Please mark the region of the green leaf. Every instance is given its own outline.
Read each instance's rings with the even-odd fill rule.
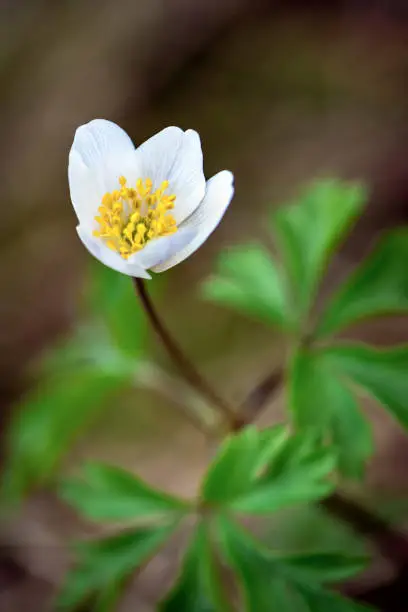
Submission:
[[[203,481],[201,496],[203,503],[223,505],[237,512],[246,512],[252,514],[267,514],[286,506],[318,499],[329,493],[334,486],[326,479],[335,466],[335,457],[329,449],[322,448],[320,440],[313,434],[308,433],[290,437],[280,425],[260,432],[253,426],[249,426],[238,434],[232,435],[226,439],[211,465]]]
[[[134,529],[106,539],[84,543],[77,546],[77,561],[76,566],[68,575],[66,581],[58,598],[57,610],[70,610],[75,608],[90,597],[96,595],[100,602],[99,612],[109,610],[109,604],[117,599],[116,591],[124,580],[153,556],[169,537],[176,527],[178,523],[173,523],[164,527],[156,528]]]
[[[160,612],[228,612],[231,608],[225,597],[213,552],[210,536],[207,525],[203,521],[197,527],[183,562],[181,574],[175,586],[159,607]]]
[[[254,469],[254,475],[257,475],[270,468],[271,463],[277,463],[277,457],[281,457],[281,452],[283,449],[288,447],[289,432],[287,427],[283,425],[278,425],[259,431],[259,443],[257,459]]]
[[[131,278],[121,274],[97,262],[92,262],[89,286],[86,298],[87,307],[97,319],[103,322],[108,331],[113,345],[123,353],[134,358],[139,357],[145,352],[148,330],[145,319],[145,314],[137,296]]]
[[[353,382],[363,388],[389,410],[392,415],[400,422],[403,427],[408,428],[408,346],[389,349],[379,350],[363,344],[342,344],[327,349],[327,356],[336,368]]]
[[[105,403],[126,384],[129,375],[127,371],[123,373],[116,372],[109,374],[96,368],[84,368],[80,371],[71,372],[69,377],[61,376],[52,378],[27,396],[21,403],[19,412],[11,423],[9,435],[9,450],[3,485],[3,494],[8,501],[18,501],[28,488],[41,484],[53,473],[62,457],[77,436],[102,408]]]
[[[271,612],[271,601],[282,612],[309,612],[322,611],[355,612],[365,609],[323,589],[322,583],[340,580],[353,575],[363,568],[361,559],[347,558],[331,553],[325,553],[283,557],[270,551],[240,526],[223,517],[218,520],[218,538],[224,558],[237,575],[246,612]],[[320,602],[333,603],[333,607],[327,604],[325,608],[315,607],[310,603],[314,600],[315,605],[320,606]]]
[[[358,478],[363,475],[365,463],[372,454],[374,449],[372,434],[370,426],[367,420],[362,414],[348,382],[324,349],[317,351],[299,348],[292,361],[289,379],[289,404],[297,430],[311,428],[330,436],[338,453],[338,469],[348,477]]]
[[[258,455],[259,435],[255,427],[249,426],[238,434],[231,435],[224,440],[218,453],[211,465],[203,482],[201,496],[205,502],[227,502],[250,488],[253,479],[254,465]]]
[[[303,600],[307,606],[308,611],[313,612],[374,612],[373,608],[364,606],[343,598],[333,593],[327,592],[315,591],[302,584],[299,590]]]
[[[137,366],[137,361],[123,354],[112,344],[105,328],[94,323],[80,324],[69,337],[65,338],[47,351],[41,360],[38,368],[40,376],[44,379],[56,376],[75,376],[78,371],[84,368],[97,368],[109,375],[116,374],[123,374],[126,370],[130,377],[135,373]]]
[[[375,449],[372,428],[368,418],[364,416],[357,402],[356,398],[342,381],[337,380],[338,386],[338,392],[336,405],[337,409],[333,412],[331,424],[331,440],[338,452],[338,470],[347,477],[355,479],[363,479],[367,462],[373,455]]]
[[[66,480],[61,489],[61,496],[86,517],[95,520],[121,520],[141,518],[166,518],[166,515],[186,512],[189,508],[188,503],[153,488],[134,475],[120,468],[106,465],[89,463],[84,467],[82,478]]]
[[[273,214],[273,226],[288,274],[292,285],[293,301],[299,316],[305,314],[313,301],[317,286],[324,272],[331,254],[351,224],[360,214],[367,195],[361,185],[326,179],[315,182],[308,187],[295,205],[280,208]]]
[[[226,562],[236,573],[246,612],[271,612],[271,602],[282,612],[291,612],[299,609],[295,604],[282,576],[278,574],[273,564],[260,554],[256,543],[252,537],[235,524],[228,520],[220,518],[218,522],[218,539],[220,543],[221,550]]]
[[[217,274],[203,285],[203,294],[205,298],[235,309],[249,316],[267,323],[287,327],[291,327],[285,289],[280,271],[268,252],[263,246],[256,244],[252,244],[241,247],[236,247],[221,254],[218,264]]]
[[[315,335],[321,337],[338,331],[365,318],[386,314],[396,314],[408,311],[408,277],[406,266],[408,259],[408,228],[400,228],[394,230],[381,240],[377,247],[371,255],[344,284],[333,297],[322,314]]]
[[[276,555],[277,560],[284,566],[288,576],[295,576],[298,580],[306,583],[327,584],[343,581],[354,576],[363,571],[367,565],[368,557],[346,556],[345,554],[333,552],[312,552],[310,553],[294,554],[280,557]]]
[[[263,542],[282,552],[282,554],[290,554],[294,551],[305,553],[315,552],[320,553],[327,550],[337,551],[345,556],[366,557],[369,551],[366,539],[362,536],[355,533],[349,525],[341,522],[331,515],[320,505],[312,503],[311,504],[294,507],[289,510],[286,509],[273,517],[274,521],[268,521],[267,529],[263,535]]]
[[[288,376],[289,384],[288,394],[289,398],[289,405],[295,426],[299,429],[307,427],[312,427],[321,431],[329,425],[331,416],[331,407],[336,398],[336,392],[330,371],[321,354],[308,349],[299,348],[293,356]]]
[[[258,514],[267,514],[278,511],[282,508],[300,503],[304,503],[320,499],[326,496],[333,490],[334,486],[327,478],[336,465],[336,458],[328,448],[316,452],[300,465],[284,473],[279,477],[274,477],[267,474],[257,482],[253,486],[247,493],[236,499],[230,504],[231,508],[239,513]]]

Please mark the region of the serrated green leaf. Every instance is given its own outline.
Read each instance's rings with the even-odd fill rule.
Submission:
[[[322,448],[314,435],[306,434],[300,434],[292,438],[288,438],[285,444],[281,444],[272,461],[247,490],[230,502],[229,507],[238,513],[259,514],[268,514],[289,506],[316,500],[328,495],[333,490],[333,485],[327,478],[336,465],[336,457],[330,449]]]
[[[305,314],[312,302],[318,285],[331,254],[351,224],[361,213],[366,197],[365,191],[361,185],[345,183],[337,180],[328,179],[315,182],[308,187],[295,205],[281,208],[274,213],[272,223],[292,286],[293,304],[299,315]]]
[[[94,594],[100,599],[102,610],[110,610],[106,606],[111,600],[114,604],[116,588],[122,584],[120,583],[155,554],[170,536],[178,524],[173,523],[164,527],[154,528],[134,529],[106,539],[81,544],[77,546],[76,567],[68,575],[57,601],[57,609],[63,611],[74,609],[80,604]]]
[[[61,496],[88,519],[114,521],[121,520],[143,518],[153,519],[164,518],[168,520],[168,515],[186,512],[189,508],[188,503],[151,487],[138,477],[118,467],[90,463],[84,466],[82,477],[69,479],[61,486]]]
[[[324,590],[321,583],[337,581],[362,570],[361,559],[347,558],[330,553],[325,553],[284,557],[270,551],[240,526],[223,516],[217,521],[218,537],[225,560],[230,565],[237,575],[245,606],[246,612],[271,612],[271,601],[282,612],[309,612],[322,611],[355,612],[365,610],[352,602]],[[333,603],[333,607],[326,604],[326,608],[314,607],[312,602],[320,606],[320,602]]]
[[[197,526],[183,561],[183,565],[180,576],[173,589],[159,607],[159,612],[228,612],[231,608],[225,596],[212,549],[211,538],[206,524],[202,522]]]
[[[397,228],[382,239],[372,254],[368,258],[334,295],[321,316],[315,335],[321,337],[338,331],[362,319],[385,314],[396,314],[408,311],[408,276],[406,268],[406,263],[408,259],[408,228]]]
[[[267,467],[266,472],[269,478],[278,478],[297,469],[301,465],[307,465],[310,459],[313,461],[316,453],[322,450],[322,441],[320,432],[311,430],[291,434],[277,449],[271,462]]]
[[[296,427],[300,430],[307,428],[319,430],[325,435],[329,435],[338,453],[338,469],[347,476],[357,478],[363,475],[365,462],[372,455],[374,448],[372,434],[370,426],[366,418],[362,415],[355,396],[341,371],[337,368],[324,349],[317,351],[302,348],[297,351],[292,361],[289,379],[289,401],[290,407]]]
[[[225,441],[210,467],[203,481],[201,497],[202,501],[209,504],[223,505],[234,511],[255,514],[267,514],[289,505],[319,499],[328,494],[334,486],[326,479],[328,475],[334,468],[336,459],[332,451],[323,447],[318,437],[309,433],[289,437],[281,426],[262,431],[250,426],[238,434],[232,435]]]
[[[279,478],[266,478],[257,483],[252,488],[247,494],[240,497],[231,502],[230,506],[235,512],[253,514],[267,514],[275,512],[285,507],[321,499],[329,494],[333,490],[334,486],[331,482],[325,479],[333,470],[336,464],[336,459],[328,450],[316,455],[315,461]]]
[[[3,492],[8,501],[18,501],[28,488],[41,484],[51,475],[75,438],[103,407],[104,403],[123,387],[129,379],[129,372],[117,372],[109,374],[96,368],[84,368],[80,371],[71,372],[69,377],[59,376],[49,380],[26,397],[21,403],[19,412],[11,424],[9,435],[9,461],[6,467],[3,485]]]
[[[278,325],[286,328],[291,326],[290,315],[286,297],[286,293],[281,272],[266,249],[262,245],[251,244],[240,247],[233,248],[221,254],[218,264],[217,274],[203,285],[203,294],[205,298],[235,309],[254,318],[270,324]]]
[[[245,611],[250,612],[270,612],[272,603],[282,612],[291,612],[295,610],[306,612],[296,606],[296,599],[289,590],[283,577],[279,575],[272,563],[260,554],[254,539],[241,528],[227,519],[218,519],[218,540],[220,544],[221,552],[227,564],[233,569],[237,576]]]
[[[255,463],[258,455],[259,441],[259,434],[254,426],[249,426],[239,433],[226,438],[223,442],[203,481],[201,495],[202,499],[207,502],[227,502],[250,488],[253,479]]]
[[[287,448],[289,435],[288,428],[283,425],[278,425],[264,429],[259,432],[259,445],[257,459],[254,468],[254,476],[259,474],[270,467],[271,463],[275,463],[280,456],[283,448]]]
[[[406,428],[408,428],[408,346],[381,350],[362,344],[341,344],[327,349],[327,357],[333,364],[340,371],[353,382],[364,389],[390,411],[393,416]]]

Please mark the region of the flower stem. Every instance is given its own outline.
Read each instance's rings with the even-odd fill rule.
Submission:
[[[139,278],[134,278],[133,280],[136,291],[141,301],[147,315],[154,330],[162,342],[172,360],[176,363],[184,377],[190,384],[204,396],[223,414],[232,430],[240,429],[241,422],[235,414],[233,410],[211,387],[195,368],[164,325],[150,297],[143,279]]]

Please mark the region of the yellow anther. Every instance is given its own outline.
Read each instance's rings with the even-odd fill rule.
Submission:
[[[107,193],[103,196],[102,201],[102,205],[105,206],[110,206],[112,202],[112,195],[109,193]]]
[[[143,237],[147,230],[146,225],[145,227],[144,223],[138,223],[136,228],[139,235]]]
[[[150,240],[169,235],[177,231],[177,225],[175,219],[169,212],[174,207],[175,195],[164,195],[164,191],[169,187],[169,182],[165,180],[156,191],[152,193],[153,182],[151,178],[137,180],[135,187],[127,187],[127,179],[121,175],[118,180],[120,188],[104,195],[98,209],[99,215],[94,217],[99,227],[93,231],[93,235],[103,240],[107,247],[118,253],[123,259],[127,259],[133,254],[142,249]]]

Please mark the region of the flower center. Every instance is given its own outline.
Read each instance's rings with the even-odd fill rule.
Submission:
[[[169,182],[164,180],[157,190],[152,192],[152,181],[149,177],[144,180],[138,179],[134,188],[128,187],[126,178],[122,176],[119,179],[120,189],[104,195],[102,199],[102,204],[98,209],[99,215],[94,217],[100,228],[92,232],[94,236],[102,238],[106,245],[111,249],[117,252],[125,259],[144,248],[151,239],[170,235],[177,231],[176,221],[169,211],[174,208],[176,196],[163,194],[168,189]]]

